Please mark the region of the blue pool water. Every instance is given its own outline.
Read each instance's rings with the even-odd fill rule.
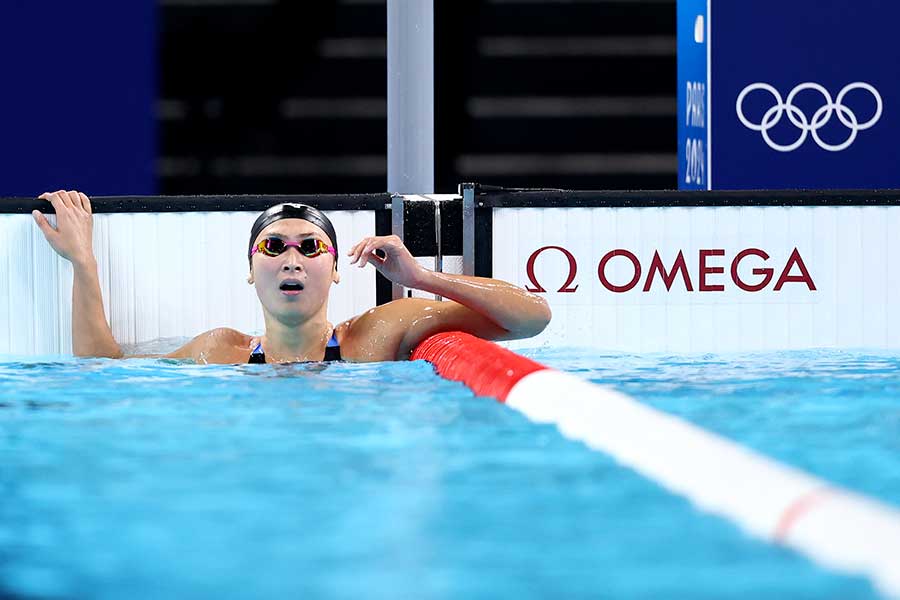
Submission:
[[[686,357],[588,354],[545,350],[529,354],[543,363],[570,371],[599,384],[611,386],[644,402],[831,481],[900,506],[900,353],[826,350],[739,355]]]
[[[726,521],[706,515],[618,464],[491,400],[475,397],[459,384],[441,380],[427,363],[201,366],[149,360],[6,359],[0,365],[0,596],[31,598],[248,598],[252,597],[419,598],[878,598],[866,580],[822,570],[791,551],[751,539]],[[846,486],[900,505],[900,355],[857,352],[786,353],[737,356],[630,356],[541,349],[525,354],[623,390],[646,402]]]

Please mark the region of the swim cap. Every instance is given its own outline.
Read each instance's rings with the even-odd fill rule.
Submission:
[[[305,220],[321,228],[328,236],[335,251],[335,269],[337,265],[337,240],[334,228],[330,220],[324,213],[313,207],[305,204],[283,203],[271,207],[258,216],[251,229],[248,252],[248,259],[252,266],[252,250],[254,242],[261,231],[271,224],[283,219],[300,219]]]

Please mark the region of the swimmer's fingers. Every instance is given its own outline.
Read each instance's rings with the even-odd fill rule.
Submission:
[[[361,240],[352,246],[347,253],[348,256],[352,257],[350,261],[352,263],[359,259],[359,254],[366,243],[372,238],[366,237]]]
[[[371,264],[377,268],[385,262],[386,258],[382,258],[375,254],[376,249],[384,252],[388,246],[392,243],[389,238],[396,238],[396,236],[380,236],[376,237],[370,237],[360,242],[360,246],[356,260],[362,259],[358,265],[361,269],[367,264]]]
[[[80,197],[78,191],[67,191],[66,194],[68,198],[70,207],[77,210],[82,210],[82,205]]]
[[[39,199],[43,199],[48,201],[53,207],[55,212],[59,213],[64,210],[66,206],[65,202],[60,195],[60,192],[56,192],[50,193],[45,192],[39,196]]]
[[[400,238],[394,235],[369,238],[360,251],[361,256],[365,258],[361,265],[371,264],[383,275],[395,283],[408,287],[418,288],[425,270],[416,260],[405,246]],[[376,251],[384,252],[384,258],[377,255]]]
[[[52,194],[51,202],[57,210],[58,214],[60,211],[60,206],[64,209],[72,209],[72,203],[67,191],[63,190],[58,190]],[[55,203],[53,198],[56,199]]]
[[[60,190],[53,193],[44,193],[38,197],[50,201],[57,213],[65,212],[65,209],[84,210],[89,213],[91,212],[91,206],[88,197],[83,193],[73,190],[70,191]]]
[[[386,262],[386,258],[382,258],[375,253],[376,248],[373,249],[364,254],[363,255],[364,260],[360,262],[360,267],[363,267],[367,264],[371,264],[377,269],[381,267]]]
[[[367,264],[371,264],[383,274],[397,283],[401,283],[400,279],[405,280],[418,269],[418,265],[399,237],[395,235],[366,237],[352,247],[348,254],[352,257],[349,263],[354,264],[363,269]],[[383,258],[375,253],[379,250],[385,254]]]
[[[389,235],[373,238],[367,249],[370,254],[377,250],[384,252],[386,259],[397,259],[408,256],[412,258],[411,254],[405,246],[402,240],[397,235]]]
[[[58,228],[60,219],[65,219],[69,211],[73,208],[73,204],[68,192],[62,190],[52,193],[44,193],[39,196],[39,199],[47,200],[52,205],[57,216],[57,226]],[[77,200],[77,193],[75,196]]]
[[[352,257],[350,258],[350,264],[355,264],[359,260],[366,245],[373,238],[369,237],[366,237],[352,247],[348,252],[348,256]]]
[[[85,206],[84,199],[87,198],[84,194],[74,190],[70,190],[70,191],[60,193],[67,199],[67,206],[80,215],[85,212],[89,214],[90,210]]]
[[[366,255],[366,259],[369,264],[371,264],[377,268],[385,263],[387,259],[378,256],[374,251]]]
[[[374,265],[380,264],[380,259],[377,263],[371,260],[375,255],[373,253],[378,245],[378,238],[368,238],[368,240],[359,252],[359,258],[364,259],[358,262],[358,265],[361,269],[371,262]]]
[[[370,254],[375,250],[379,249],[384,251],[388,254],[395,253],[392,251],[401,250],[404,248],[402,241],[398,236],[392,235],[382,236],[368,237],[364,238],[348,251],[348,256],[353,256],[350,262],[353,263],[363,256]]]
[[[37,210],[32,211],[32,215],[37,225],[45,237],[48,241],[58,235],[57,231],[49,222],[44,214]]]
[[[58,216],[65,213],[66,209],[65,203],[58,192],[51,193],[45,192],[37,198],[49,201],[57,216],[57,229],[51,225],[44,214],[36,210],[32,212],[34,219],[45,236],[49,241],[51,233],[54,234],[58,233]]]
[[[88,196],[78,191],[78,195],[80,199],[82,208],[89,214],[92,214],[92,208],[90,200]]]
[[[92,217],[89,209],[85,208],[79,192],[71,191],[61,191],[42,194],[39,198],[49,201],[55,210],[56,216],[56,228],[52,227],[45,216],[37,210],[32,213],[38,226],[53,249],[61,256],[75,263],[84,263],[88,264],[93,255],[92,244]]]

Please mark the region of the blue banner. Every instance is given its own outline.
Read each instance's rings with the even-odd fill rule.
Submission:
[[[756,0],[749,2],[710,0],[709,18],[710,72],[706,117],[710,135],[708,147],[709,189],[861,188],[900,188],[900,171],[894,150],[900,129],[897,101],[900,96],[900,80],[896,75],[896,65],[900,63],[900,46],[891,42],[900,16],[900,4],[875,0],[843,0],[825,3],[818,0]],[[679,51],[689,58],[694,50],[682,43],[682,10],[697,4],[692,0],[679,0]],[[681,164],[690,164],[689,148],[681,149],[683,134],[679,134]],[[691,99],[680,100],[684,90],[678,90],[682,121]],[[681,174],[681,187],[695,188]],[[686,87],[679,71],[680,87]]]
[[[76,188],[91,194],[155,194],[156,188],[157,127],[154,113],[157,94],[157,2],[153,0],[88,0],[81,2],[65,0],[6,1],[0,23],[0,47],[5,58],[0,108],[2,127],[0,195],[35,196],[41,192]]]

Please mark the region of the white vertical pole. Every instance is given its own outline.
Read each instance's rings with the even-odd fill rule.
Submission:
[[[388,191],[397,194],[428,194],[434,192],[434,21],[433,0],[387,0],[388,114]]]

